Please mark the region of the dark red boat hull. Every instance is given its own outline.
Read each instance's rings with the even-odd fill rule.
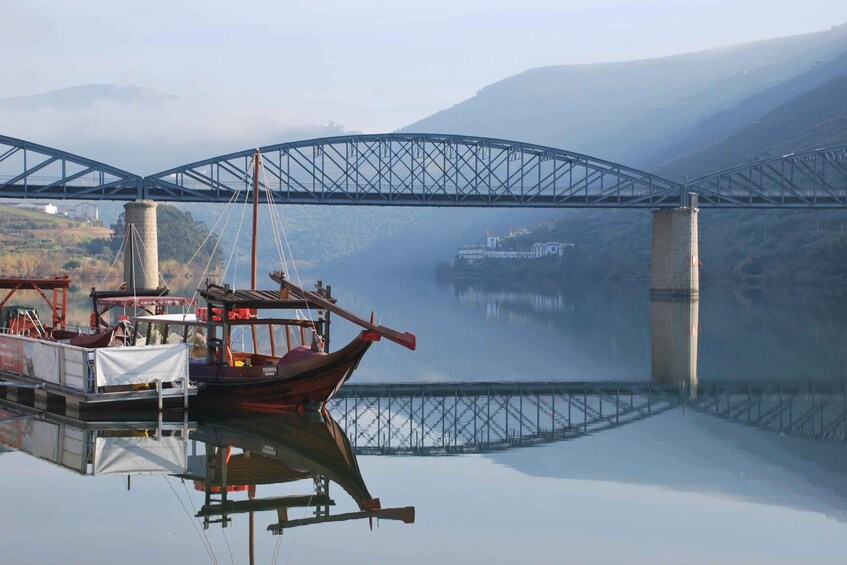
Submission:
[[[283,409],[319,408],[331,398],[342,384],[348,380],[372,343],[360,335],[341,350],[305,361],[268,367],[232,367],[224,365],[190,365],[190,375],[191,381],[199,386],[198,401],[219,403],[254,408]]]

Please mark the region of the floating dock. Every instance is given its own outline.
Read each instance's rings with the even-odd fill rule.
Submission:
[[[187,409],[190,397],[197,395],[197,387],[190,384],[188,374],[188,346],[184,344],[90,349],[16,335],[0,335],[0,398],[41,409],[60,412],[74,416],[95,411],[126,410],[162,411],[167,408]]]

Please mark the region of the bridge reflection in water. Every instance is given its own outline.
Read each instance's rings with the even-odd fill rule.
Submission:
[[[740,423],[786,434],[826,440],[847,442],[847,383],[726,384],[691,387],[685,382],[675,384],[619,382],[586,383],[527,382],[523,383],[463,383],[416,385],[347,385],[329,407],[345,430],[356,454],[398,455],[438,455],[494,451],[574,438],[625,425],[675,408],[690,409]]]

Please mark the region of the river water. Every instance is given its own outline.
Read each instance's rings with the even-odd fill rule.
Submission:
[[[519,289],[478,282],[436,281],[432,276],[372,276],[338,273],[326,276],[341,304],[366,316],[372,309],[385,325],[417,333],[419,349],[413,353],[385,341],[374,345],[350,384],[390,383],[334,400],[327,417],[190,415],[187,421],[84,424],[2,406],[0,469],[5,485],[0,491],[0,562],[9,563],[249,563],[252,550],[255,563],[715,563],[846,563],[847,555],[847,296],[815,289],[742,289],[705,284],[699,303],[652,301],[644,283],[582,283],[555,289]],[[377,498],[387,513],[372,525],[360,513]],[[226,528],[221,521],[221,494],[213,489],[226,466]],[[340,344],[356,330],[333,323],[333,344]],[[407,507],[414,507],[414,524],[389,518],[409,517]],[[74,315],[85,316],[83,297]],[[267,528],[281,523],[282,536]]]

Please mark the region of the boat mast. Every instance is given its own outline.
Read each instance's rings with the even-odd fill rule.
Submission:
[[[251,290],[257,290],[257,250],[258,228],[259,181],[259,170],[261,155],[257,148],[254,158],[253,185],[253,207],[252,230],[251,272]]]
[[[259,179],[259,175],[261,154],[257,147],[254,159],[253,184],[253,207],[252,230],[251,267],[251,290],[257,290],[257,252],[258,230]],[[257,333],[257,329],[255,325],[251,325],[251,332],[253,348],[253,353],[258,353]],[[253,313],[254,317],[257,313],[254,309]]]

